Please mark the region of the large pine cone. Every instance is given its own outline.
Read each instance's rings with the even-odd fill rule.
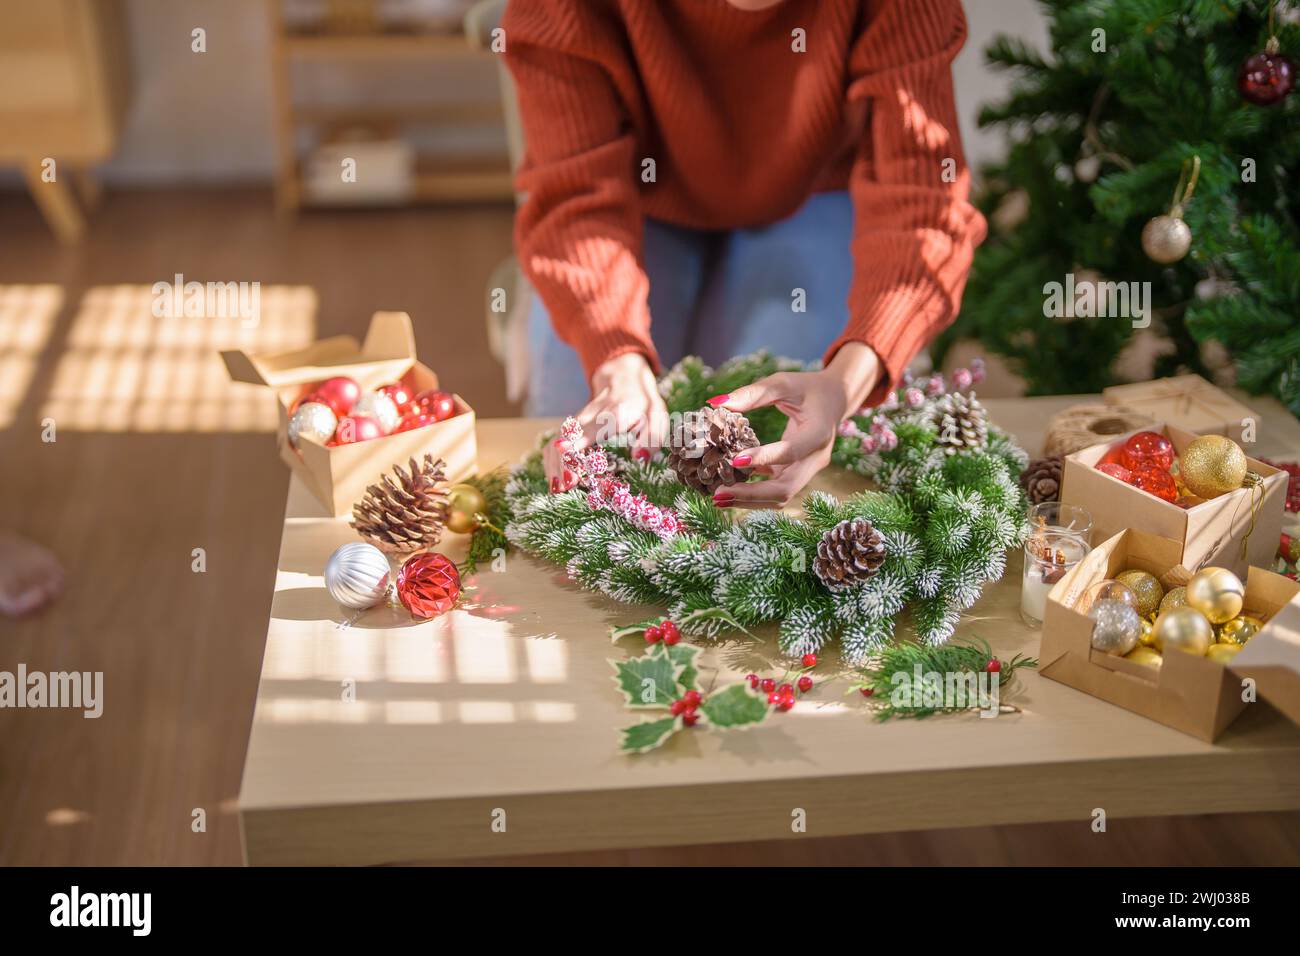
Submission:
[[[1020,482],[1032,504],[1055,501],[1059,501],[1063,470],[1063,458],[1055,456],[1050,456],[1031,461],[1020,477]]]
[[[883,538],[868,519],[859,517],[842,521],[824,534],[817,548],[817,555],[813,563],[813,570],[822,583],[831,588],[855,583],[871,577],[877,573],[886,557],[886,550]]]
[[[974,396],[961,393],[949,393],[937,401],[932,421],[938,431],[937,443],[950,455],[960,452],[983,449],[987,443],[988,429],[987,411]]]
[[[745,481],[752,473],[751,469],[732,467],[731,460],[740,451],[758,446],[759,442],[747,419],[742,415],[724,408],[706,408],[683,416],[682,425],[672,433],[668,464],[684,484],[710,495],[723,486]]]
[[[385,474],[379,484],[371,485],[353,509],[352,527],[366,540],[388,553],[407,553],[431,548],[440,538],[448,516],[448,498],[445,488],[445,462],[426,453],[423,460],[410,459],[409,471],[398,465],[393,468],[393,475]]]

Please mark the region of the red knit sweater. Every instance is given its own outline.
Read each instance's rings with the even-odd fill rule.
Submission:
[[[855,213],[851,244],[854,266],[843,335],[828,347],[827,361],[846,340],[864,341],[880,355],[889,378],[872,397],[878,400],[919,350],[955,316],[974,248],[984,237],[985,221],[968,202],[969,184],[954,106],[950,64],[966,38],[966,24],[959,0],[786,0],[761,12],[740,11],[723,0],[511,0],[504,19],[507,61],[516,82],[527,147],[517,186],[528,194],[516,221],[516,247],[522,267],[549,310],[560,337],[577,349],[588,372],[607,359],[631,350],[643,353],[659,368],[649,331],[648,281],[640,260],[643,216],[705,230],[765,225],[794,213],[812,192],[849,188]],[[654,181],[645,183],[646,159],[654,159]]]

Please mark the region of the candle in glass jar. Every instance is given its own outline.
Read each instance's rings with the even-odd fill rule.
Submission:
[[[1044,618],[1048,594],[1057,581],[1087,555],[1089,549],[1086,543],[1073,534],[1040,528],[1032,534],[1025,544],[1021,607],[1022,618],[1032,626],[1040,626]]]

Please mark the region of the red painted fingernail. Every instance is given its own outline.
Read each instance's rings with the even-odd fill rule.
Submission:
[[[729,392],[709,398],[706,403],[713,407],[717,407],[726,403],[730,397]]]
[[[563,482],[565,487],[568,488],[574,481],[574,474],[566,468],[563,474]]]
[[[642,462],[647,461],[651,458],[651,452],[646,448],[638,448],[633,452],[633,457],[637,460]]]
[[[557,492],[559,487],[558,479],[553,476],[550,480],[550,489],[552,493]]]
[[[726,492],[716,492],[713,497],[714,504],[720,507],[724,507],[730,505],[734,500],[734,495]]]
[[[731,463],[733,467],[746,467],[750,465],[753,459],[751,455],[743,454],[733,458]]]
[[[565,444],[564,440],[562,438],[558,438],[553,441],[553,445],[556,447],[563,448]]]

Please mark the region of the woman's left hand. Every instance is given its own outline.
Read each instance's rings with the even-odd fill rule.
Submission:
[[[774,508],[786,506],[829,461],[839,425],[865,401],[880,379],[881,365],[875,352],[863,343],[851,342],[841,347],[827,367],[816,372],[786,372],[774,374],[730,393],[710,400],[710,404],[742,412],[774,404],[790,419],[780,441],[737,452],[732,464],[770,477],[766,480],[719,487],[712,500],[720,507]]]

